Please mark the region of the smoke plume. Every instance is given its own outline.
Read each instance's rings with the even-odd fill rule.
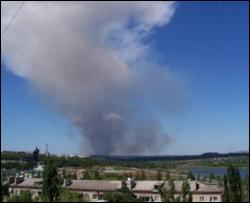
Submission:
[[[91,154],[142,154],[159,153],[167,147],[171,139],[163,127],[161,121],[164,117],[170,115],[178,110],[181,96],[181,83],[179,77],[165,66],[159,65],[154,58],[155,52],[150,41],[156,29],[168,24],[173,16],[176,5],[172,2],[71,2],[26,2],[6,33],[2,36],[2,57],[7,61],[8,69],[17,75],[28,80],[52,102],[76,126],[80,128],[87,143],[82,146],[82,151],[87,145]],[[6,26],[20,4],[16,2],[2,2],[2,29]]]

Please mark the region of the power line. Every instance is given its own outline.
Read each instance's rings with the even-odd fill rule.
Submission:
[[[25,2],[26,1],[23,1],[18,8],[14,15],[4,29],[2,33],[2,35],[7,31],[10,25],[11,25],[15,18],[22,8]]]
[[[201,77],[202,73],[204,70],[206,66],[207,60],[212,47],[214,43],[215,37],[221,20],[222,12],[222,11],[225,6],[224,2],[223,4],[222,2],[220,6],[219,5],[216,21],[210,38],[208,41],[208,47],[205,52],[204,55],[201,65],[198,72],[197,77],[195,81],[193,90],[191,93],[190,100],[188,104],[182,120],[180,124],[179,129],[177,129],[177,133],[178,135],[178,130],[180,135],[183,128],[185,119],[186,119],[188,112],[192,104],[195,93],[197,91],[198,87]]]

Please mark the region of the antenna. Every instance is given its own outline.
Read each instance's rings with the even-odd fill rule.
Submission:
[[[48,156],[48,143],[46,143],[46,156]]]

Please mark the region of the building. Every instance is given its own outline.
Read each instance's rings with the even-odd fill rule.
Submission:
[[[197,181],[188,181],[189,185],[190,185],[190,189],[192,193],[193,202],[222,202],[222,199],[223,187],[222,187],[217,184],[210,183]],[[179,195],[181,198],[181,190],[183,181],[174,181],[175,187],[175,197],[176,199]],[[168,189],[168,182],[165,182],[164,187],[166,189]]]
[[[67,188],[72,191],[78,192],[83,194],[83,197],[93,202],[99,201],[103,200],[103,193],[106,191],[114,191],[122,188],[124,182],[120,181],[98,180],[64,180],[63,187]],[[145,202],[162,202],[160,190],[168,189],[168,181],[135,181],[129,178],[126,182],[127,187],[132,191],[137,198],[142,200]],[[193,202],[221,202],[222,198],[223,188],[219,186],[214,184],[206,183],[195,181],[189,181],[191,191],[193,194]],[[15,178],[15,182],[9,185],[10,193],[19,193],[23,190],[30,190],[33,197],[41,194],[42,186],[42,179],[38,178]],[[181,196],[182,181],[174,181],[176,192],[174,196],[176,197]]]
[[[32,197],[33,198],[34,198],[39,195],[41,195],[42,189],[42,179],[40,178],[27,178],[15,177],[14,182],[9,185],[9,190],[10,194],[20,194],[21,191],[27,191],[27,190],[31,191]]]

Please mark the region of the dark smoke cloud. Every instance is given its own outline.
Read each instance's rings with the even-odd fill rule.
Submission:
[[[166,25],[173,15],[175,8],[173,2],[53,2],[26,2],[22,10],[4,37],[2,45],[3,57],[8,61],[10,70],[16,74],[29,80],[38,90],[42,91],[73,124],[81,129],[86,142],[82,145],[81,150],[86,152],[86,147],[91,154],[140,154],[161,153],[169,145],[170,137],[161,126],[162,117],[172,114],[178,110],[181,101],[182,87],[179,76],[173,73],[166,67],[159,66],[151,57],[152,53],[151,45],[145,42],[156,28]],[[2,11],[2,27],[4,27],[18,6],[17,2],[3,2]]]

